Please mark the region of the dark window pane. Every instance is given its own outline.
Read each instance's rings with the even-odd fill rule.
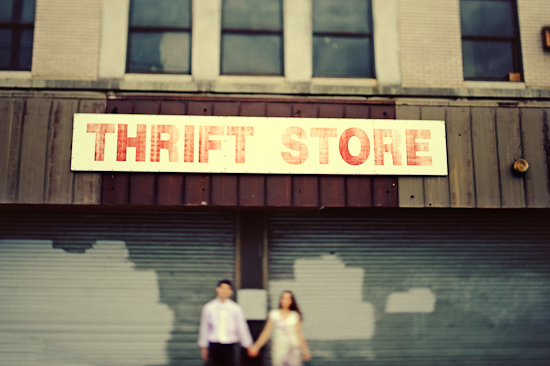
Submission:
[[[6,69],[10,67],[11,49],[12,30],[7,29],[0,29],[0,69]]]
[[[282,28],[281,9],[281,0],[224,0],[222,12],[222,27],[233,28],[262,29],[275,29],[277,30]]]
[[[22,15],[22,19],[21,19],[23,22],[34,23],[35,9],[35,0],[24,0],[23,4]]]
[[[189,33],[183,32],[159,32],[155,33],[133,32],[130,36],[130,60],[129,71],[167,72],[182,73],[190,73],[190,37]]]
[[[190,0],[133,0],[130,17],[130,25],[147,26],[171,26],[187,28],[191,26],[191,11]]]
[[[371,28],[370,22],[371,16],[371,8],[369,0],[347,0],[343,1],[327,0],[313,0],[313,32],[324,32],[337,31],[371,33]]]
[[[12,21],[13,5],[13,1],[15,0],[0,0],[0,22]]]
[[[504,1],[461,0],[460,4],[462,36],[500,36],[513,37],[516,35],[515,28],[515,17],[514,2]]]
[[[21,34],[21,45],[19,63],[18,67],[22,70],[31,70],[32,58],[33,34],[33,30],[23,30]]]
[[[464,75],[464,79],[491,80],[508,80],[508,74],[511,72],[519,72],[514,68],[513,53],[513,46],[511,42],[470,41],[463,40],[463,53]]]
[[[314,76],[344,76],[367,77],[373,77],[372,67],[371,46],[370,38],[327,37],[329,36],[315,36],[313,40],[313,72]]]
[[[222,36],[222,73],[242,73],[273,74],[282,74],[281,49],[281,37],[277,35],[246,35],[226,34]]]

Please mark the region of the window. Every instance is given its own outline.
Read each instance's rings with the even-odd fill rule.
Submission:
[[[514,0],[460,0],[464,76],[464,80],[507,81],[512,80],[517,81],[521,80],[521,59],[516,4]]]
[[[328,0],[313,0],[313,76],[320,77],[363,77],[370,78],[374,77],[373,54],[371,0],[348,0],[344,1]]]
[[[282,0],[223,0],[222,13],[221,66],[221,74],[228,74],[283,75],[283,43],[282,20]]]
[[[31,71],[35,5],[35,0],[2,0],[0,3],[0,70],[14,70]]]
[[[181,73],[186,74],[190,73],[191,35],[191,0],[131,0],[129,26],[127,68],[127,72],[150,73]]]

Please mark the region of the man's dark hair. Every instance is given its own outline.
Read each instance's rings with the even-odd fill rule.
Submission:
[[[233,288],[233,286],[231,281],[227,279],[223,279],[219,281],[216,287],[220,287],[222,284],[226,284],[230,286],[232,290]]]

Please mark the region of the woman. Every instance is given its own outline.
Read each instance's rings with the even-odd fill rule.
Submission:
[[[271,345],[272,366],[298,366],[302,365],[302,360],[307,361],[311,359],[310,351],[301,330],[301,323],[302,317],[300,311],[293,294],[289,291],[284,291],[281,296],[279,309],[270,311],[267,322],[263,330],[255,344],[249,348],[249,354],[252,358],[257,356],[261,347],[267,343],[273,330],[273,338]]]

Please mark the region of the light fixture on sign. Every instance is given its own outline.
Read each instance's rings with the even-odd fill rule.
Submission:
[[[550,27],[545,27],[543,28],[542,29],[542,35],[543,49],[546,51],[550,51]]]

